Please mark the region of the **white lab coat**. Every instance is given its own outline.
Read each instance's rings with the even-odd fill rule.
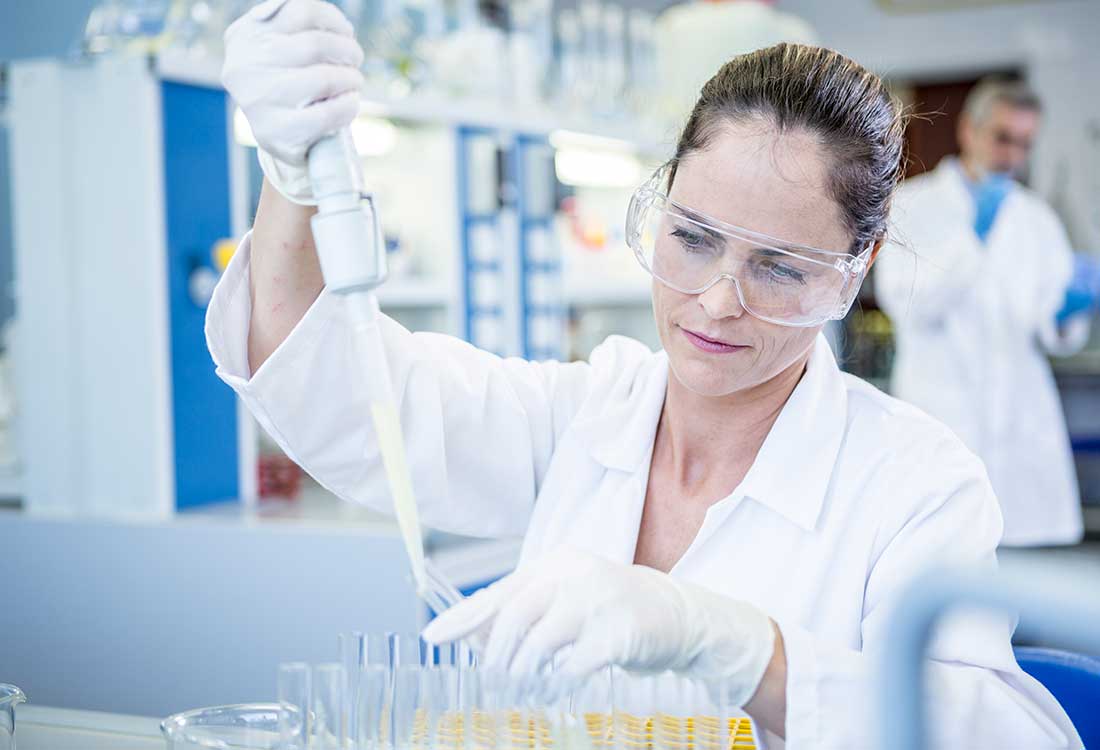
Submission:
[[[897,243],[884,249],[875,267],[877,297],[895,324],[897,349],[892,388],[895,395],[916,405],[947,424],[984,460],[1005,519],[1004,545],[1066,544],[1079,541],[1083,532],[1079,493],[1063,412],[1046,354],[1069,354],[1080,349],[1088,339],[1088,316],[1072,318],[1061,332],[1053,322],[1072,274],[1072,255],[1065,232],[1052,210],[1027,188],[1015,187],[1003,201],[984,247],[973,229],[975,209],[957,161],[948,157],[933,171],[909,180],[899,189],[891,219]]]
[[[884,647],[884,617],[889,599],[902,583],[927,563],[961,562],[993,568],[1002,526],[999,512],[981,464],[945,427],[855,378],[841,373],[823,337],[819,337],[808,367],[741,485],[707,511],[701,530],[670,574],[755,604],[780,624],[788,658],[787,748],[822,750],[867,747],[873,656]],[[467,535],[524,537],[524,560],[566,543],[622,563],[632,563],[655,436],[669,372],[667,357],[623,337],[610,337],[585,363],[533,363],[494,356],[448,335],[408,332],[387,317],[382,325],[421,517],[430,526]],[[219,284],[209,308],[207,337],[219,373],[290,456],[339,497],[383,510],[390,508],[344,300],[324,291],[274,354],[251,377],[247,362],[249,239],[245,240]],[[1018,669],[1010,648],[1009,622],[987,621],[948,627],[934,645],[932,673],[936,722],[953,748],[1069,748],[1076,734],[1058,705],[1040,685]]]

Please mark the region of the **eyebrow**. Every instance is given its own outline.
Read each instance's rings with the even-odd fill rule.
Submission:
[[[698,225],[700,229],[715,239],[725,239],[725,234],[708,226],[713,219],[683,206],[677,205],[678,210],[689,220]],[[775,255],[783,253],[800,257],[810,249],[803,246],[778,244],[770,245],[765,245],[755,240],[751,240],[760,245],[760,249]],[[743,242],[746,238],[741,238]]]
[[[686,219],[697,225],[699,229],[715,240],[725,240],[725,235],[721,232],[710,227],[708,224],[711,220],[704,216],[691,210],[681,206],[677,206]]]

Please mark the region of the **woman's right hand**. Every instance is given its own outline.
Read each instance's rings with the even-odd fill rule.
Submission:
[[[307,150],[323,136],[349,125],[358,112],[362,79],[363,52],[355,38],[355,28],[335,5],[321,0],[265,0],[249,10],[226,30],[222,80],[225,88],[242,109],[261,151],[260,162],[268,179],[286,198],[299,203],[313,203],[305,166]]]

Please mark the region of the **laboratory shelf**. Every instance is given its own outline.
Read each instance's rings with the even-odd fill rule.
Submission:
[[[601,284],[587,283],[571,283],[567,281],[565,285],[565,302],[570,307],[610,307],[649,306],[651,302],[651,287],[647,284],[616,282],[609,282]]]
[[[607,141],[605,145],[612,146],[616,143],[625,148],[648,154],[663,155],[671,149],[672,142],[655,133],[639,131],[628,119],[591,120],[562,114],[558,111],[542,106],[515,107],[496,100],[457,99],[435,95],[419,94],[400,99],[393,99],[374,91],[366,90],[361,110],[364,114],[416,123],[472,127],[525,133],[529,135],[546,135],[559,130],[585,137]]]
[[[674,134],[639,129],[634,118],[606,118],[598,120],[563,114],[559,110],[539,105],[520,106],[491,99],[455,98],[437,94],[419,93],[396,99],[377,90],[365,89],[361,111],[368,115],[427,125],[463,126],[540,135],[561,131],[604,140],[644,154],[662,156],[671,154]],[[197,58],[169,51],[158,56],[155,63],[157,73],[166,80],[212,88],[221,88],[220,72],[221,60]]]
[[[401,278],[391,278],[377,290],[380,305],[384,308],[446,307],[453,302],[451,290],[445,282],[433,279]]]
[[[15,467],[0,467],[0,500],[16,499],[21,497],[23,493],[22,478],[21,472]]]

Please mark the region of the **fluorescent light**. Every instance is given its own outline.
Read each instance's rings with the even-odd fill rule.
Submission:
[[[351,124],[352,137],[358,154],[362,156],[383,156],[393,149],[397,139],[397,128],[387,119],[359,115]]]
[[[384,119],[359,115],[351,124],[352,137],[358,153],[362,156],[381,156],[392,150],[397,140],[397,129],[392,123]],[[256,147],[257,143],[250,126],[242,111],[237,107],[234,112],[233,123],[234,137],[238,144],[248,147]]]
[[[607,151],[633,153],[636,149],[634,145],[627,141],[615,138],[594,135],[566,130],[555,130],[549,134],[549,143],[556,149],[562,149],[577,148],[598,151]]]
[[[561,148],[555,152],[555,168],[558,180],[567,185],[582,187],[636,187],[643,179],[643,167],[633,154],[574,148]]]
[[[237,143],[246,147],[257,147],[257,143],[250,126],[242,110],[238,107],[234,112],[233,123],[234,137]]]

